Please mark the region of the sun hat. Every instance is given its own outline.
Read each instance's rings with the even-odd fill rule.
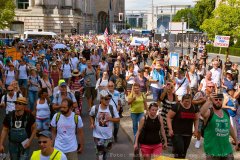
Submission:
[[[72,76],[79,76],[80,74],[80,72],[76,69],[75,69],[72,74]]]

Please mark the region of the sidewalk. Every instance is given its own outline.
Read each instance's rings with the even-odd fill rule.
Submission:
[[[134,139],[132,127],[132,119],[131,121],[129,106],[125,106],[123,114],[123,118],[121,118],[120,126],[121,126],[123,130],[128,136],[129,140],[133,143]],[[202,143],[200,149],[196,149],[194,146],[195,144],[196,138],[193,137],[189,148],[187,154],[187,159],[192,160],[203,160],[205,159],[205,155],[203,151],[203,147]],[[171,152],[171,147],[168,147],[166,151],[165,149],[163,152],[163,155],[170,157],[173,157],[172,150]],[[236,152],[234,153],[235,159],[240,159],[240,152]],[[152,97],[153,96],[148,96],[148,105],[151,103]],[[202,141],[203,143],[203,140]]]

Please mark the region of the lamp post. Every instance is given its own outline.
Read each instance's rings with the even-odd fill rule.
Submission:
[[[190,26],[190,22],[189,24],[190,20],[190,16],[191,16],[189,12],[187,16],[188,16],[188,55],[190,55],[190,49],[191,51],[190,42],[190,30],[189,32]]]
[[[181,42],[182,50],[182,55],[183,53],[183,43],[184,39],[183,35],[184,23],[184,17],[181,18],[182,26],[182,44]]]

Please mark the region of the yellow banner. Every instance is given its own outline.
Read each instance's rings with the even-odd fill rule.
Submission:
[[[21,58],[21,53],[17,51],[18,50],[14,47],[10,48],[7,48],[6,51],[7,55],[6,53],[6,57],[12,57],[14,61],[15,60],[20,60]]]

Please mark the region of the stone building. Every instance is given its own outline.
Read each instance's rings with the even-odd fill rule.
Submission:
[[[125,0],[15,0],[16,5],[16,9],[15,11],[16,15],[15,20],[12,24],[11,30],[15,30],[22,34],[25,30],[42,31],[51,31],[60,34],[70,34],[72,29],[76,29],[77,33],[87,33],[91,30],[95,31],[96,33],[100,33],[104,32],[105,28],[108,27],[110,31],[113,31],[113,26],[117,26],[118,30],[123,27],[122,22],[119,22],[119,13],[124,13],[125,5]]]

